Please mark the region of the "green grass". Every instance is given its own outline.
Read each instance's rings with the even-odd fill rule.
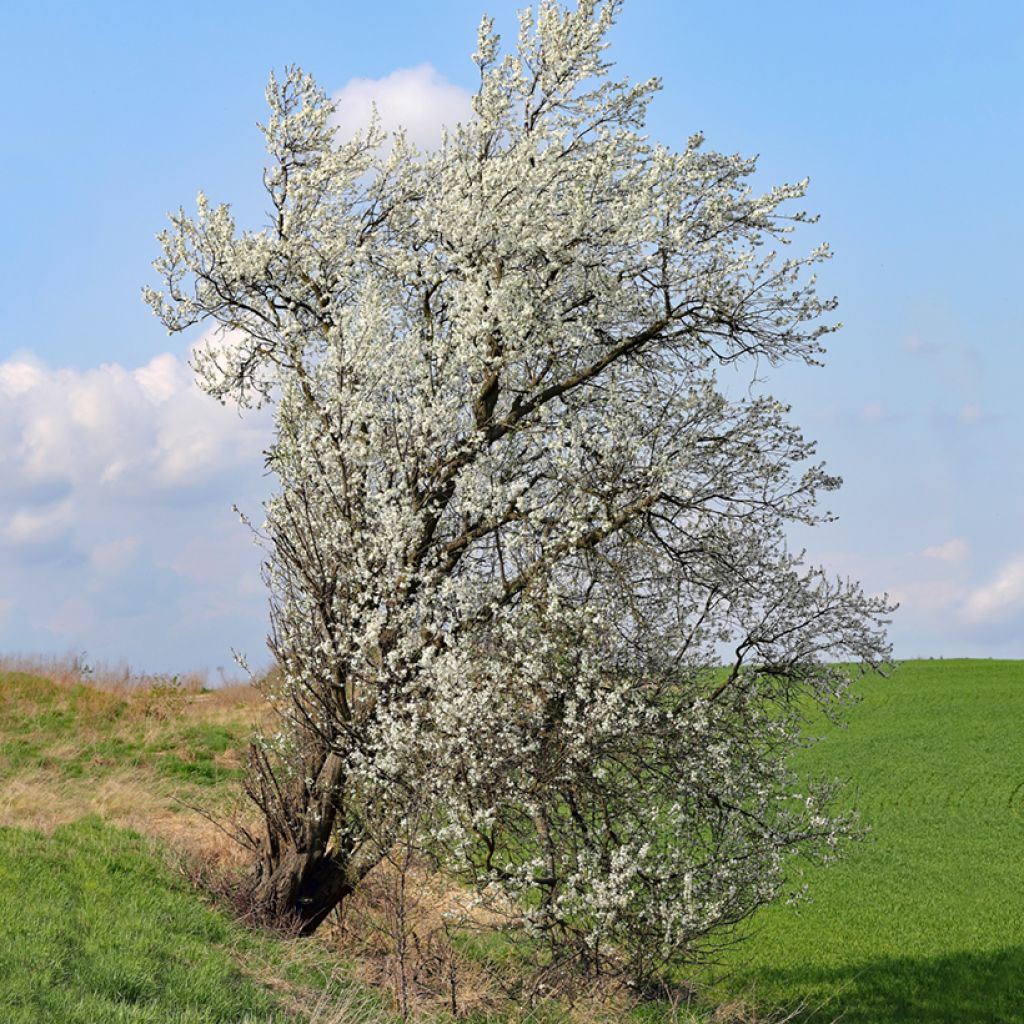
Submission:
[[[175,1022],[179,1024],[234,1024],[241,1021],[285,1021],[268,992],[243,975],[230,947],[248,938],[239,929],[209,907],[163,866],[148,842],[137,835],[88,819],[56,830],[51,836],[23,829],[0,829],[0,1018],[7,1024],[127,1022]]]
[[[764,909],[745,930],[745,938],[704,990],[709,1004],[739,1000],[757,1005],[769,1020],[773,1008],[806,1007],[797,1018],[806,1024],[1024,1024],[1024,662],[921,661],[906,663],[889,680],[869,679],[859,684],[864,700],[849,712],[847,729],[820,722],[812,730],[825,739],[799,754],[799,770],[847,780],[847,796],[871,831],[840,863],[824,869],[804,866],[813,902]],[[301,970],[288,966],[289,945],[242,930],[211,910],[193,890],[169,873],[151,841],[91,819],[44,834],[20,829],[0,829],[0,1022],[263,1022],[288,1020],[296,1005],[276,1002],[282,986],[309,993],[325,964]],[[37,676],[0,673],[0,788],[23,781],[85,806],[94,786],[125,773],[139,794],[155,789],[190,800],[233,796],[248,730],[243,711],[180,702],[174,691],[127,698],[83,687],[51,684]],[[464,953],[515,972],[514,955],[493,939]],[[629,1018],[665,1024],[665,1007],[650,1005]],[[383,1020],[378,1003],[352,1020]],[[248,975],[276,977],[274,993]],[[38,805],[21,798],[25,822]]]
[[[767,908],[753,921],[748,940],[735,951],[719,993],[752,993],[759,1004],[809,1007],[802,1020],[827,1023],[842,1015],[843,1024],[1022,1024],[1024,1020],[1024,662],[960,661],[905,662],[889,680],[871,679],[862,684],[863,701],[850,712],[848,729],[819,728],[825,740],[800,754],[799,768],[850,780],[850,799],[872,831],[835,866],[806,869],[813,903]]]
[[[0,781],[30,769],[53,772],[66,779],[97,779],[132,768],[203,788],[239,780],[241,756],[251,731],[244,721],[213,723],[184,719],[185,696],[169,688],[151,688],[130,699],[115,694],[102,692],[83,684],[69,687],[28,673],[0,673]]]
[[[335,1021],[351,1024],[393,1024],[380,995],[343,979],[335,953],[308,941],[302,944],[247,930],[214,909],[168,866],[160,848],[152,840],[88,817],[47,835],[27,829],[0,828],[0,1021],[6,1024],[293,1024]]]
[[[237,797],[239,766],[250,733],[251,703],[245,694],[205,695],[155,687],[119,693],[22,672],[0,672],[0,824],[0,886],[0,1024],[285,1024],[392,1024],[383,993],[355,983],[336,952],[315,941],[278,939],[233,923],[171,868],[167,845],[89,814],[96,805],[145,829],[170,812],[190,820],[170,827],[178,849],[191,850],[204,822],[178,802],[232,805]],[[20,826],[39,821],[44,831]]]

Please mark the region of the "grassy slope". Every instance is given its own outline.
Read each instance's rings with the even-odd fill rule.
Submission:
[[[871,679],[863,685],[864,701],[850,712],[848,729],[821,728],[827,739],[802,754],[800,767],[850,780],[851,795],[871,833],[839,865],[807,871],[813,902],[796,908],[770,907],[754,924],[753,935],[734,957],[735,973],[724,986],[730,991],[754,990],[758,999],[793,1006],[803,1001],[813,1010],[805,1019],[830,1022],[842,1013],[843,1024],[910,1024],[1024,1022],[1024,663],[989,661],[923,661],[906,663],[888,680]]]
[[[174,1021],[178,1024],[216,1024],[243,1021],[284,1021],[268,992],[244,977],[227,946],[241,937],[238,929],[208,908],[163,868],[141,836],[88,820],[59,828],[49,836],[29,830],[1,829],[0,834],[0,1001],[5,1022],[24,1024],[47,1021],[89,1024],[100,1022]]]
[[[389,1020],[379,995],[345,983],[334,954],[309,943],[296,944],[247,931],[216,911],[168,866],[165,843],[110,824],[112,820],[140,828],[195,855],[231,861],[231,844],[180,801],[221,809],[231,804],[254,709],[249,693],[185,694],[162,687],[114,692],[19,672],[0,672],[0,1020],[5,1024],[142,1024],[271,1024],[303,1021],[318,1024],[374,1024]]]
[[[207,905],[191,887],[167,868],[160,849],[143,836],[88,818],[46,834],[26,829],[0,828],[0,1019],[6,1024],[296,1024],[384,1024],[394,1019],[382,1011],[380,996],[339,980],[330,952],[303,944],[303,957],[296,957],[293,943],[246,930]]]
[[[0,825],[24,825],[48,829],[94,812],[108,820],[195,848],[200,845],[219,856],[231,854],[209,823],[187,809],[186,804],[224,812],[238,797],[242,758],[258,705],[251,690],[238,688],[220,693],[183,692],[167,686],[145,687],[112,692],[72,680],[50,679],[29,672],[0,672]]]
[[[24,672],[0,673],[0,778],[8,778],[33,770],[43,770],[66,781],[86,776],[91,780],[141,767],[155,777],[207,787],[240,776],[240,751],[249,736],[251,703],[240,696],[232,702],[212,693],[187,693],[168,686],[115,693],[83,684],[69,685]]]

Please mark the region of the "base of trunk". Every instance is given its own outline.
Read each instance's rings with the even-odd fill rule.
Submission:
[[[301,935],[311,935],[345,896],[352,892],[353,887],[349,882],[344,867],[328,855],[317,855],[291,850],[282,855],[272,864],[262,857],[258,865],[252,895],[255,910],[265,919],[285,926]]]

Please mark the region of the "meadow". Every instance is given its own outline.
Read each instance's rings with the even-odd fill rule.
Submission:
[[[248,735],[262,712],[258,696],[246,686],[206,692],[198,680],[84,680],[57,665],[0,674],[0,1019],[17,1024],[54,1021],[179,1022],[183,1024],[242,1022],[381,1022],[396,1019],[372,969],[343,961],[336,935],[302,942],[245,928],[191,885],[195,863],[230,869],[242,854],[200,811],[227,817],[240,813],[238,782]],[[843,728],[816,721],[809,731],[823,738],[799,754],[799,769],[847,780],[846,800],[858,809],[867,832],[836,866],[799,865],[790,882],[807,882],[812,901],[767,908],[745,927],[723,961],[699,979],[700,1004],[676,1019],[664,1004],[617,1016],[643,1020],[773,1021],[792,1014],[797,1022],[1024,1024],[1024,662],[919,661],[903,663],[890,679],[866,679]],[[482,1001],[470,1019],[512,1021]],[[553,1012],[548,1020],[581,1019]],[[444,1019],[436,1005],[425,1016]]]
[[[838,864],[804,871],[813,902],[765,909],[746,930],[746,938],[723,970],[722,989],[768,1004],[807,1007],[800,1019],[822,1023],[840,1017],[845,1024],[1007,1024],[1024,1021],[1024,662],[927,659],[903,663],[889,679],[869,678],[859,686],[863,700],[849,712],[846,729],[823,724],[815,731],[825,739],[800,754],[799,768],[848,780],[847,796],[869,831]]]

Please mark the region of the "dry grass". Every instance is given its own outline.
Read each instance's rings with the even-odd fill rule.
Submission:
[[[111,665],[106,663],[90,664],[84,655],[47,656],[16,654],[0,655],[0,673],[21,673],[43,677],[61,686],[73,687],[86,682],[92,690],[125,696],[135,690],[166,682],[173,677],[135,673],[128,664]],[[207,685],[208,673],[195,671],[177,677],[183,686],[198,691]]]
[[[84,684],[92,691],[138,701],[139,705],[145,707],[148,695],[155,691],[175,690],[187,696],[202,698],[202,703],[212,708],[225,709],[233,713],[241,707],[251,707],[256,713],[262,709],[262,698],[257,688],[246,682],[229,682],[211,688],[208,670],[194,670],[175,675],[138,673],[127,664],[89,663],[81,655],[49,656],[14,654],[0,654],[0,673],[20,673],[44,678],[59,686],[70,689]]]
[[[453,929],[471,922],[472,911],[467,904],[466,893],[397,848],[363,880],[356,894],[346,900],[327,934],[341,954],[353,960],[355,977],[390,993],[401,1014],[414,1016],[448,1011],[452,1016],[493,1014],[509,1003],[483,966],[458,952],[452,942]]]
[[[399,1024],[387,995],[353,982],[351,969],[339,961],[327,968],[332,961],[331,950],[319,939],[293,942],[282,948],[283,956],[272,963],[246,949],[237,949],[234,954],[247,976],[272,991],[279,1004],[299,1020],[313,1024]],[[314,977],[317,981],[311,986],[310,982]]]
[[[84,671],[77,658],[0,657],[0,743],[7,742],[8,760],[20,748],[31,753],[30,762],[5,768],[4,746],[0,746],[0,826],[29,827],[46,832],[87,815],[98,815],[108,821],[158,838],[176,849],[215,863],[240,864],[244,852],[201,812],[243,815],[237,785],[197,785],[187,780],[188,769],[202,756],[219,769],[236,770],[242,766],[247,738],[266,712],[257,688],[241,684],[206,691],[204,673],[192,673],[183,677],[141,676],[124,667],[99,667]],[[189,740],[190,732],[213,727],[238,741],[217,752],[202,750],[201,738]],[[168,775],[171,758],[185,777]]]

